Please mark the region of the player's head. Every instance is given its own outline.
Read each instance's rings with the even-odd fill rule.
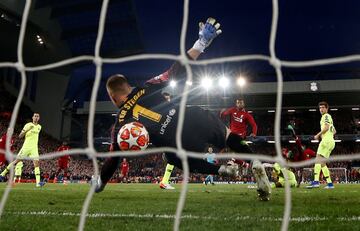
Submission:
[[[210,145],[208,148],[208,152],[211,153],[213,152],[213,149]]]
[[[319,102],[319,110],[321,114],[322,115],[327,113],[329,108],[329,106],[327,102],[323,101],[321,102]]]
[[[163,92],[162,94],[164,97],[166,101],[170,102],[171,98],[171,95],[167,92]]]
[[[126,162],[126,158],[123,158],[123,162]]]
[[[35,112],[32,117],[33,123],[37,124],[40,119],[40,114],[36,112]]]
[[[237,108],[239,109],[243,109],[245,106],[245,104],[244,99],[240,98],[237,98],[235,103]]]
[[[123,75],[117,74],[112,76],[107,80],[106,86],[108,94],[111,100],[115,106],[119,107],[126,101],[128,96],[131,92],[132,89],[127,80]]]

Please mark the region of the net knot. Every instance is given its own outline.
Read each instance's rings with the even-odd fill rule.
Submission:
[[[276,57],[272,57],[269,61],[270,64],[276,68],[280,68],[281,66],[281,61],[277,58]]]

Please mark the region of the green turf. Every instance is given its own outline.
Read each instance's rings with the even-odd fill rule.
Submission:
[[[284,189],[273,189],[272,198],[269,202],[257,201],[255,189],[248,189],[246,185],[220,185],[210,186],[190,184],[180,230],[280,230],[284,207]],[[87,218],[85,230],[172,230],[175,212],[181,185],[175,185],[176,191],[162,191],[157,185],[149,184],[114,184],[107,186],[104,192],[95,195],[91,204],[89,212],[91,216]],[[38,189],[32,184],[21,184],[14,187],[7,202],[4,213],[0,221],[0,230],[77,230],[79,215],[89,186],[77,184],[61,185],[47,184],[44,188]],[[360,185],[336,185],[334,190],[296,188],[292,190],[293,199],[292,220],[288,230],[360,230]],[[5,185],[3,182],[0,186],[0,195],[4,192]]]

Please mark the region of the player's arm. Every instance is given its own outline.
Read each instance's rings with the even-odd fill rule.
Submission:
[[[235,108],[233,107],[230,108],[221,110],[220,113],[221,120],[222,119],[224,119],[228,116],[232,114],[235,110]]]
[[[248,113],[247,114],[247,122],[251,125],[252,129],[252,134],[251,132],[250,136],[255,137],[256,137],[257,133],[257,125],[253,117],[253,116]]]
[[[193,47],[187,51],[187,57],[192,60],[197,60],[198,58],[211,43],[214,38],[218,36],[222,32],[220,29],[220,24],[216,22],[216,20],[212,18],[208,18],[206,23],[199,23],[199,36],[198,40],[194,43]],[[173,80],[177,80],[186,78],[186,71],[185,67],[177,60],[170,68],[170,69],[163,73],[147,81],[145,85],[151,85],[158,84],[165,85],[168,81]]]
[[[329,123],[325,123],[325,124],[319,133],[318,133],[313,137],[317,140],[319,140],[320,137],[324,134],[330,129],[330,125]]]
[[[35,126],[26,124],[22,130],[18,137],[21,138],[23,138],[26,134],[28,132]]]

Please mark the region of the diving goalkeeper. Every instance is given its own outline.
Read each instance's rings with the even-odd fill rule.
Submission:
[[[130,122],[137,121],[143,124],[148,130],[152,144],[158,147],[177,147],[176,140],[176,135],[179,110],[179,106],[165,100],[161,93],[161,89],[167,86],[170,80],[185,81],[186,77],[186,69],[177,60],[168,71],[147,81],[145,86],[132,88],[125,77],[119,74],[111,76],[107,81],[106,85],[108,94],[114,105],[119,108],[114,131],[117,133],[122,126]],[[182,148],[188,151],[201,152],[210,144],[220,150],[228,146],[234,151],[244,153],[250,153],[251,151],[248,146],[243,144],[243,138],[236,134],[232,133],[217,116],[199,107],[187,107],[185,113],[185,117],[182,134]],[[219,23],[213,18],[209,18],[206,23],[200,23],[199,38],[195,43],[193,47],[187,51],[188,58],[195,61],[200,55],[221,32]],[[227,165],[217,166],[202,159],[188,157],[190,171],[205,174],[236,176],[238,175],[238,165]],[[96,192],[102,191],[108,181],[112,176],[116,170],[120,161],[120,157],[113,157],[106,160],[102,168],[100,178],[91,180],[96,186]],[[264,168],[259,161],[254,161],[253,166],[258,185],[258,193],[260,200],[269,200],[271,188]],[[181,159],[174,153],[165,153],[168,163],[181,169],[183,168]],[[117,144],[116,135],[112,134],[114,150],[120,150]]]

